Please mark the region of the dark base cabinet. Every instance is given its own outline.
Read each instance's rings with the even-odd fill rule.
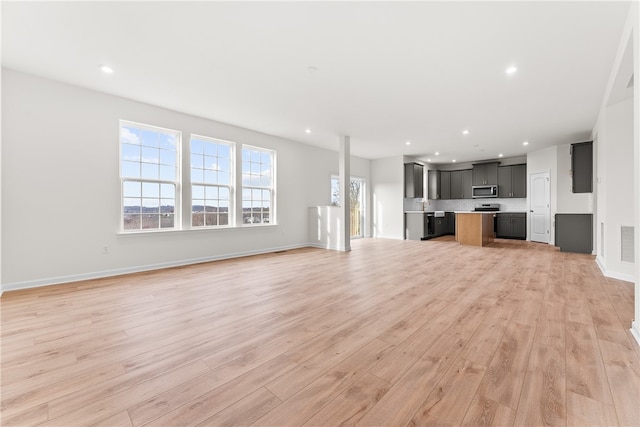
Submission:
[[[525,240],[526,238],[526,213],[497,213],[496,226],[496,238],[518,239]]]
[[[593,214],[555,214],[555,246],[559,247],[561,252],[571,252],[591,254],[593,249]]]

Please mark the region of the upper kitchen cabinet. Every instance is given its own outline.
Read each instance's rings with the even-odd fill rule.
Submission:
[[[428,199],[434,200],[441,198],[440,187],[440,177],[441,171],[435,170],[428,170]]]
[[[526,164],[520,164],[518,165],[502,166],[498,168],[498,197],[503,198],[526,198]]]
[[[571,144],[571,150],[572,188],[573,193],[592,193],[593,171],[593,142],[591,141],[586,142]]]
[[[441,199],[448,199],[452,198],[451,195],[451,171],[440,171],[440,193]]]
[[[408,163],[404,165],[405,173],[405,198],[424,198],[424,166],[416,163]]]
[[[496,185],[498,181],[498,168],[499,162],[493,162],[489,163],[473,164],[472,181],[472,186],[483,185]]]
[[[472,198],[472,194],[471,190],[472,186],[472,169],[466,170],[459,170],[451,171],[450,182],[450,199],[468,199]]]

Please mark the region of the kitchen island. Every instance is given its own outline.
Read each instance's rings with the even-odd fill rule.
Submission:
[[[456,240],[461,244],[479,246],[485,246],[494,241],[494,212],[456,212],[456,228],[455,232]]]

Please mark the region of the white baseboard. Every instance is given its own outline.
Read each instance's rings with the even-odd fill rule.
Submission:
[[[600,257],[596,257],[596,263],[603,274],[606,277],[629,282],[635,282],[635,278],[632,274],[621,273],[613,271],[607,270],[606,266]]]
[[[27,289],[47,286],[115,276],[174,267],[201,263],[242,257],[276,252],[286,250],[296,249],[311,246],[307,244],[301,244],[271,248],[259,250],[227,254],[183,260],[154,264],[116,269],[72,275],[4,284],[0,286],[0,297],[3,292]]]
[[[632,326],[630,330],[638,345],[640,345],[640,323],[635,320],[632,322]]]

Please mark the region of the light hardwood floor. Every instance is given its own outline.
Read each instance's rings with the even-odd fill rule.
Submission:
[[[500,240],[485,248],[461,246],[449,239],[422,242],[373,239],[352,241],[353,251],[344,253],[311,248],[3,294],[1,301],[2,316],[1,405],[3,426],[208,426],[305,426],[500,425],[640,426],[640,350],[628,331],[633,313],[633,284],[603,277],[591,256],[562,253],[550,246],[528,242]]]

